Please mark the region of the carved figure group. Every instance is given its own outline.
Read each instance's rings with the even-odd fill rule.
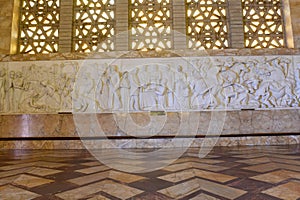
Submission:
[[[131,65],[130,59],[122,61],[122,64],[100,64],[95,68],[96,73],[91,72],[83,73],[81,79],[80,86],[74,91],[74,83],[78,83],[76,77],[80,65],[75,61],[57,61],[25,63],[24,66],[9,65],[5,64],[0,65],[0,112],[10,113],[35,112],[49,112],[72,111],[72,103],[79,111],[88,111],[94,104],[98,112],[125,111],[138,111],[158,109],[173,110],[189,109],[188,110],[256,108],[293,107],[299,107],[300,89],[300,63],[293,65],[291,58],[283,56],[269,57],[258,56],[256,57],[217,57],[212,59],[194,58],[186,65],[182,62],[172,61],[157,62],[153,64],[149,63],[136,67]],[[95,94],[95,99],[91,99],[91,94]],[[92,67],[97,65],[97,61],[93,62]],[[77,99],[75,105],[72,96]]]

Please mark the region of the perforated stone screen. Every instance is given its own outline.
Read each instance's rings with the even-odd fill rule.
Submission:
[[[100,1],[96,0],[76,0],[74,6],[74,20],[73,43],[73,51],[78,52],[86,52],[97,51],[101,52],[106,51],[111,51],[115,49],[115,37],[114,39],[115,31],[115,0],[104,0]]]
[[[155,49],[172,49],[173,45],[172,38],[172,5],[171,0],[129,0],[129,29],[130,49],[137,50],[143,50],[143,51]]]
[[[186,0],[186,14],[187,26],[188,44],[188,48],[195,49],[203,48],[210,49],[222,49],[228,47],[228,30],[227,13],[227,9],[228,5],[226,0]]]
[[[284,37],[284,33],[282,11],[282,4],[281,0],[242,0],[243,17],[244,27],[245,47],[250,48],[279,48],[285,46]]]
[[[60,11],[60,0],[21,0],[20,16],[20,20],[19,47],[19,53],[27,53],[31,54],[44,53],[54,53],[58,51],[58,42]]]
[[[186,48],[196,50],[201,48],[210,49],[241,48],[276,48],[291,47],[290,42],[293,38],[288,20],[286,2],[283,4],[282,0],[243,0],[239,1],[233,0],[142,0],[51,0],[20,0],[20,12],[15,20],[19,26],[15,25],[12,27],[18,27],[15,32],[20,34],[11,43],[14,48],[14,53],[23,53],[36,54],[45,53],[90,52],[94,51],[101,52],[120,50],[136,50],[140,51],[155,50],[182,49]]]

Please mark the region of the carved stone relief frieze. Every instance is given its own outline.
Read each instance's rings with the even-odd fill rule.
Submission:
[[[93,111],[98,112],[163,110],[169,111],[227,109],[237,109],[282,108],[299,107],[300,89],[300,56],[222,56],[218,57],[154,58],[149,62],[142,58],[132,59],[119,59],[115,61],[103,59],[84,61],[77,60],[55,61],[0,62],[0,113],[51,113],[79,111],[77,112]]]

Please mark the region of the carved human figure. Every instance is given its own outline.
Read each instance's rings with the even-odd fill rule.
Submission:
[[[238,77],[238,83],[240,83],[240,84],[244,82],[246,80],[244,79],[246,74],[249,72],[250,72],[250,68],[248,67],[246,63],[239,62],[235,62],[232,66],[231,69],[235,72],[237,73]]]
[[[146,85],[145,84],[142,88],[141,86],[140,97],[140,106],[142,110],[154,109],[152,108],[157,105],[157,96],[155,92],[157,85],[154,83],[150,83]]]
[[[177,65],[177,70],[174,75],[174,84],[173,88],[174,94],[174,103],[175,105],[179,105],[182,108],[190,108],[191,92],[190,86],[187,79],[188,79],[187,73],[185,72],[184,71],[182,66],[180,64],[178,67]]]
[[[281,67],[282,70],[285,76],[286,79],[289,73],[289,66],[291,62],[288,58],[283,57],[279,59],[278,57],[277,60],[276,64]]]
[[[60,108],[62,110],[67,110],[72,108],[72,101],[71,96],[73,88],[74,79],[72,79],[67,73],[63,73],[60,75],[61,79],[59,85],[60,105],[61,103]]]
[[[257,101],[259,101],[259,107],[266,108],[275,107],[274,102],[272,98],[272,94],[270,90],[270,83],[268,82],[263,82],[260,86],[256,92],[255,96]]]
[[[130,103],[131,107],[130,108],[135,111],[139,111],[141,110],[140,103],[140,95],[141,87],[137,87],[136,89],[131,92]]]
[[[57,92],[55,92],[55,87],[48,82],[47,82],[45,90],[46,90],[46,92],[44,96],[45,100],[44,100],[46,107],[47,105],[47,110],[48,112],[52,112],[59,111],[60,109],[60,97]]]
[[[218,74],[218,80],[220,84],[221,82],[221,91],[220,91],[223,98],[223,101],[226,107],[227,105],[228,107],[229,103],[234,103],[234,101],[237,97],[237,93],[235,84],[239,81],[238,76],[238,74],[229,68],[228,68],[221,70]]]
[[[196,78],[191,82],[190,86],[192,91],[191,102],[193,108],[204,109],[210,108],[209,107],[211,103],[211,99],[209,94],[210,90],[207,85],[205,81],[200,75],[201,74],[194,74],[194,78]]]
[[[111,78],[108,74],[107,70],[105,70],[101,76],[100,78],[99,87],[99,93],[100,91],[99,99],[100,107],[105,111],[111,110],[113,107],[112,101],[113,97],[113,93],[111,90],[112,86],[111,85]]]
[[[259,103],[256,98],[255,96],[258,89],[261,81],[260,81],[258,77],[253,76],[253,77],[248,79],[243,82],[243,85],[246,89],[247,87],[247,94],[246,98],[241,100],[241,104],[247,105],[247,107],[252,108],[257,108],[259,107]]]
[[[16,72],[16,75],[14,80],[13,78],[14,95],[14,111],[18,111],[20,103],[22,100],[22,96],[25,88],[24,87],[25,82],[22,72]]]
[[[138,68],[136,68],[133,72],[132,70],[129,77],[130,85],[130,109],[133,110],[137,111],[140,110],[140,104],[139,100],[141,87],[141,84],[139,76],[140,69]]]
[[[114,66],[109,66],[108,71],[108,75],[109,79],[108,80],[110,81],[109,88],[110,86],[109,91],[111,92],[112,96],[111,101],[113,101],[108,103],[112,105],[112,107],[113,110],[117,110],[120,109],[121,106],[120,101],[120,96],[121,96],[118,89],[118,85],[120,81],[121,74],[117,65],[112,65]]]
[[[185,81],[181,79],[180,79],[176,81],[175,82],[175,102],[179,104],[181,108],[190,108],[191,104],[191,92],[190,85]]]
[[[290,106],[288,105],[283,105],[285,101],[286,102],[290,102],[283,99],[284,98],[290,99],[294,99],[295,97],[292,90],[293,86],[294,78],[288,76],[288,68],[289,60],[282,58],[282,62],[280,58],[276,58],[265,63],[267,64],[267,65],[270,69],[268,74],[267,79],[263,80],[266,82],[269,82],[269,89],[271,93],[269,100],[274,106]]]
[[[66,85],[63,91],[62,96],[63,94],[63,100],[62,98],[61,103],[62,107],[60,108],[68,110],[72,109],[72,100],[71,95],[72,95],[75,78],[69,77],[68,76],[66,83]],[[93,84],[93,87],[92,91],[95,87],[95,84]],[[93,79],[92,79],[93,81],[95,80]]]
[[[175,76],[174,71],[170,65],[167,65],[167,69],[166,69],[165,73],[162,74],[162,79],[165,83],[166,90],[165,103],[166,108],[170,110],[175,109],[174,106],[174,86]]]
[[[35,90],[31,96],[31,98],[29,102],[27,99],[27,102],[25,101],[30,107],[36,110],[43,111],[51,112],[55,112],[61,109],[60,106],[60,97],[55,91],[54,87],[47,81],[43,81],[36,85],[30,85],[35,87],[30,89],[33,90]]]
[[[26,90],[26,94],[23,99],[21,104],[20,105],[20,110],[23,112],[29,112],[46,111],[46,106],[44,101],[41,101],[42,98],[45,94],[46,93],[44,85],[37,81],[29,81],[31,82],[27,82],[25,89]]]
[[[157,108],[162,108],[166,109],[167,107],[167,102],[168,104],[167,97],[168,93],[167,80],[162,80],[160,81],[161,83],[157,85],[155,92],[157,96]]]
[[[129,107],[130,97],[130,92],[131,86],[129,78],[129,74],[128,71],[124,71],[122,75],[120,80],[119,87],[119,95],[120,108],[122,108],[124,110],[129,110],[130,106]]]
[[[15,73],[15,71],[10,71],[9,73],[9,77],[7,86],[7,90],[9,102],[9,111],[11,112],[15,112],[15,100],[14,93],[15,95],[14,91],[15,89],[14,84],[14,80],[16,76]]]

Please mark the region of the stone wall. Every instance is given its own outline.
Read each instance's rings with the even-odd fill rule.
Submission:
[[[10,52],[11,36],[12,28],[12,24],[13,4],[13,0],[0,0],[0,39],[1,37],[0,44],[0,54],[9,54]]]
[[[197,57],[180,57],[164,58],[98,59],[88,58],[84,60],[1,62],[0,67],[1,86],[0,97],[1,101],[0,112],[4,114],[15,113],[32,113],[87,112],[141,112],[151,110],[164,110],[170,112],[186,111],[247,109],[299,107],[300,87],[300,56],[213,56],[204,55]]]
[[[229,146],[234,145],[285,144],[299,143],[299,118],[300,76],[299,72],[300,58],[297,52],[285,52],[281,55],[263,55],[257,56],[258,52],[239,52],[240,56],[229,56],[238,52],[222,51],[223,56],[209,56],[209,52],[179,52],[154,54],[124,55],[111,53],[92,56],[65,54],[58,54],[51,58],[35,56],[13,56],[3,57],[0,63],[1,84],[0,147],[5,148],[82,148],[86,146],[94,148],[115,148],[170,147],[186,145],[191,142],[194,147],[212,143],[213,138],[219,139],[217,145]],[[95,113],[96,118],[89,118],[90,113]],[[95,124],[100,125],[100,129],[95,128]],[[74,114],[63,114],[70,111]]]
[[[222,123],[217,123],[214,121],[216,117],[213,112],[171,113],[165,113],[165,116],[154,116],[149,113],[132,113],[129,115],[124,115],[116,113],[112,114],[97,114],[97,122],[101,128],[101,132],[94,129],[90,129],[80,133],[77,128],[82,128],[82,124],[76,124],[74,120],[76,116],[69,114],[35,114],[13,115],[0,115],[0,148],[10,149],[17,148],[46,149],[87,148],[147,148],[178,147],[188,144],[194,147],[199,147],[202,145],[211,145],[217,139],[216,145],[222,146],[245,145],[269,145],[292,144],[298,144],[300,138],[299,134],[300,126],[299,122],[300,118],[300,109],[290,110],[284,110],[230,111],[225,112],[224,119],[221,119]],[[125,118],[130,117],[139,128],[130,124],[124,125]],[[219,126],[221,132],[210,132],[210,127],[215,125]],[[189,120],[184,120],[187,114],[190,115]],[[148,127],[149,123],[156,126]],[[146,127],[144,132],[141,127]],[[89,118],[88,114],[83,118]],[[83,123],[88,124],[86,119]]]
[[[290,7],[291,13],[292,25],[294,38],[295,48],[300,48],[300,11],[299,13],[300,5],[300,1],[298,0],[290,0]]]
[[[217,145],[228,146],[232,145],[289,144],[299,143],[300,59],[299,49],[233,49],[200,51],[184,50],[155,52],[119,51],[94,55],[82,53],[69,53],[70,47],[60,50],[64,53],[41,55],[11,55],[13,5],[17,0],[0,0],[0,144],[0,148],[26,148],[43,149],[62,148],[66,149],[81,148],[88,145],[96,148],[100,147],[111,148],[179,147],[188,143],[196,136],[191,146],[198,147],[204,143],[208,144],[213,143],[214,138],[204,138],[208,132],[209,123],[214,120],[213,113],[223,113],[224,110],[228,110],[222,120],[222,129],[214,133],[214,137],[219,139]],[[78,113],[97,112],[105,134],[115,140],[103,139],[95,132],[86,132],[80,133],[75,125]],[[137,126],[129,127],[130,136],[115,122],[115,114],[119,112],[130,113],[133,121],[143,128],[150,122],[164,122],[161,130],[151,129],[143,138],[157,131],[156,137],[134,139],[133,136],[140,137],[141,131]],[[291,19],[295,48],[300,48],[299,0],[290,0]],[[177,116],[186,111],[194,117],[192,125],[197,125],[197,128],[185,123],[181,133],[183,138],[176,138],[170,143],[176,132],[181,118]],[[118,37],[116,46],[117,51],[127,49],[128,37]],[[183,17],[183,10],[181,5],[174,4],[175,15]],[[181,26],[185,22],[174,20],[175,31],[184,32]],[[117,15],[118,20],[123,23],[129,17],[125,15]],[[68,31],[68,36],[60,38],[60,43],[71,43],[63,39],[72,37]],[[127,8],[118,5],[117,10],[127,13]],[[242,38],[243,34],[235,32],[230,36]],[[128,27],[124,25],[116,31],[125,31]],[[235,48],[242,48],[241,43],[231,45]],[[72,0],[63,2],[70,7]],[[240,20],[231,15],[230,21]],[[124,116],[120,115],[119,122],[124,122]],[[229,0],[230,6],[237,3],[233,0]],[[149,110],[163,111],[149,114]],[[178,49],[185,47],[185,39],[182,44]],[[70,21],[70,11],[65,13]],[[71,26],[65,20],[62,25]],[[82,143],[80,137],[87,137]],[[100,137],[95,141],[91,137]],[[72,111],[74,115],[66,114]],[[111,81],[112,85],[105,84]]]

